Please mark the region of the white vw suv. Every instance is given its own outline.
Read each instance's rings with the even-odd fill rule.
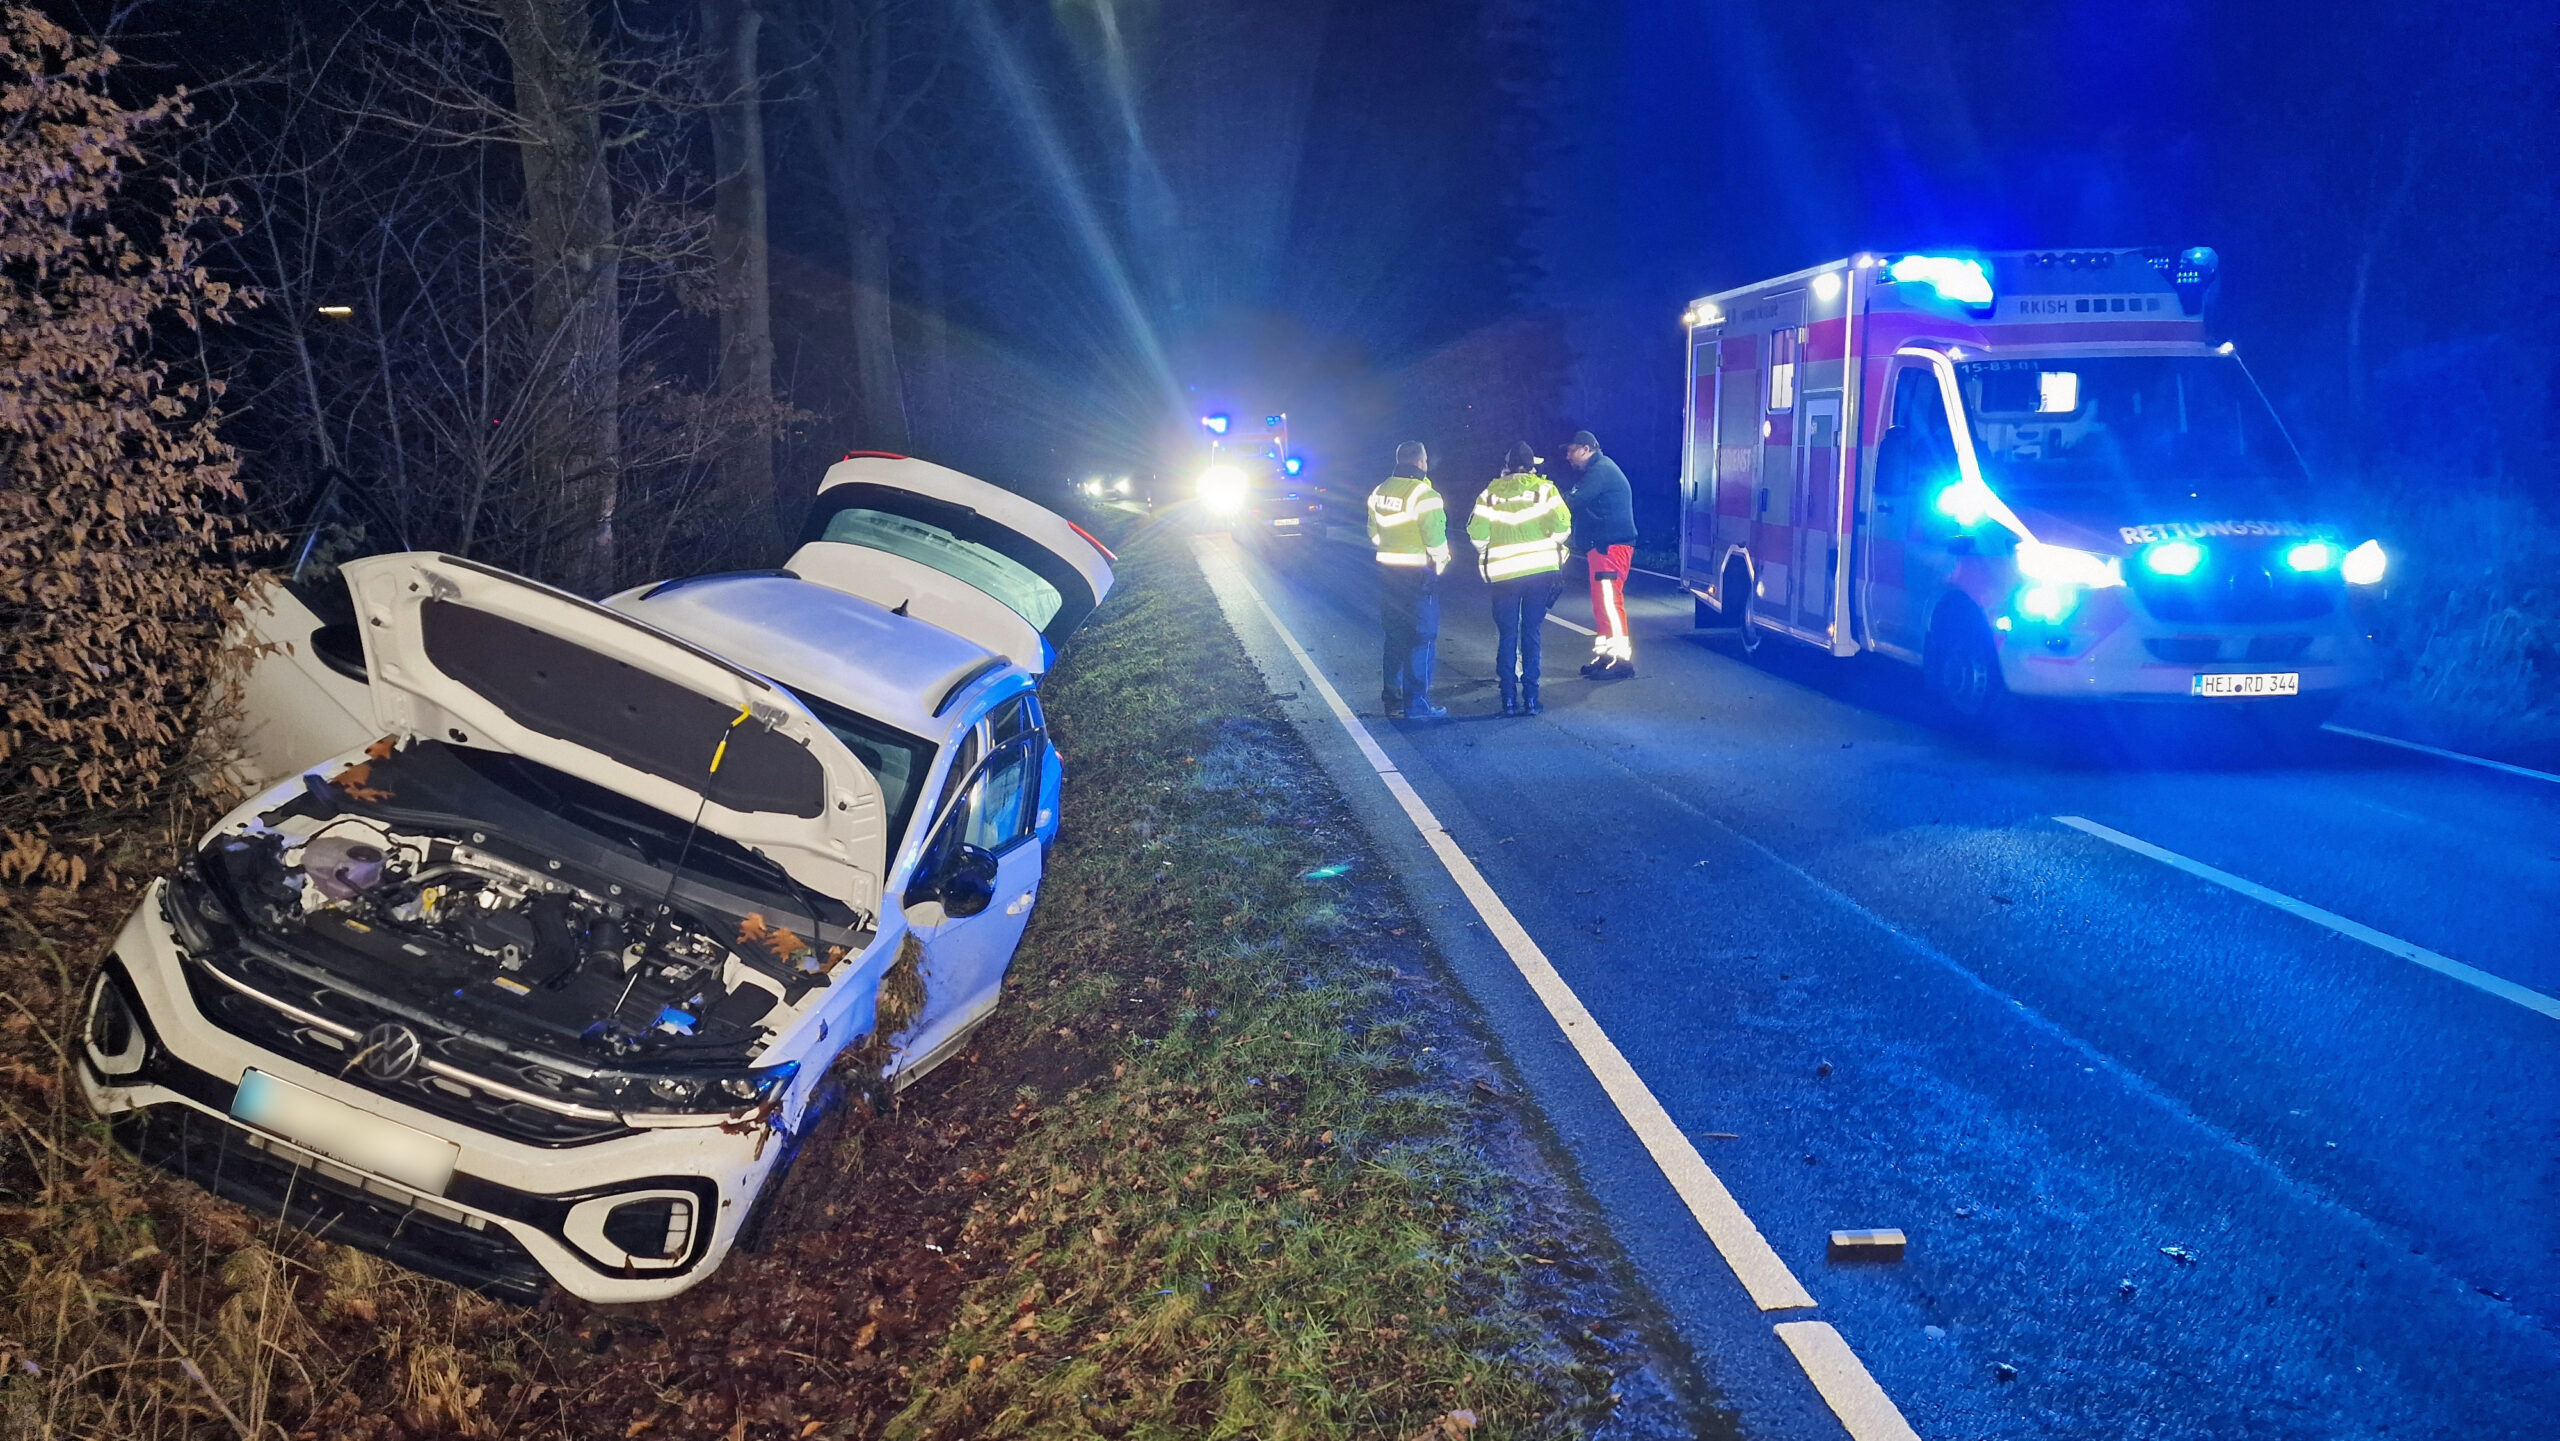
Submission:
[[[913,1079],[950,1054],[992,1008],[1032,907],[1058,819],[1060,763],[1044,732],[1035,679],[1112,582],[1108,552],[1072,524],[1009,492],[920,460],[860,454],[831,469],[790,570],[672,580],[593,603],[455,556],[408,551],[344,563],[339,586],[274,588],[260,598],[237,764],[258,793],[221,820],[177,873],[155,884],[118,937],[89,998],[79,1082],[123,1143],[146,1160],[319,1233],[499,1296],[530,1302],[553,1283],[594,1302],[641,1302],[680,1292],[716,1267],[789,1152],[820,1077],[847,1048],[872,1040],[883,978],[916,943],[923,1002],[876,1051],[892,1080]]]

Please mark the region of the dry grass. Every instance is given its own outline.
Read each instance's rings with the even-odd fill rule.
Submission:
[[[1460,1022],[1392,981],[1427,964],[1420,933],[1252,672],[1178,541],[1137,543],[1118,592],[1049,687],[1050,710],[1071,766],[1069,819],[1005,1005],[972,1052],[880,1116],[859,1098],[810,1137],[766,1242],[677,1300],[648,1307],[511,1309],[291,1230],[123,1159],[67,1087],[68,1046],[82,984],[137,891],[103,882],[39,915],[11,911],[0,959],[0,1120],[0,1436],[141,1438],[712,1437],[1384,1437],[1575,1434],[1610,1407],[1609,1347],[1579,1328],[1566,1351],[1526,1285],[1520,1248],[1558,1245],[1483,1148],[1483,1100],[1441,1067]],[[128,829],[112,872],[144,876],[167,864],[183,826]]]

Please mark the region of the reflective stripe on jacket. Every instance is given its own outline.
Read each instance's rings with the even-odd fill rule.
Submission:
[[[1563,498],[1549,478],[1531,471],[1500,476],[1489,484],[1475,504],[1466,529],[1478,552],[1480,573],[1489,583],[1558,571],[1567,560],[1571,515]]]
[[[1380,564],[1445,571],[1450,559],[1444,501],[1427,479],[1398,475],[1390,478],[1370,493],[1367,502],[1368,535]]]

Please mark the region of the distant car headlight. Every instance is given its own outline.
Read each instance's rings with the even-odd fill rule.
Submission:
[[[1132,483],[1129,477],[1121,477],[1115,483],[1115,488],[1118,493],[1124,496],[1132,494]]]
[[[1197,494],[1203,505],[1213,513],[1233,514],[1243,510],[1247,497],[1247,482],[1242,472],[1232,467],[1216,466],[1205,472],[1199,481]]]
[[[2020,540],[2015,557],[2019,572],[2030,580],[2050,586],[2075,586],[2094,589],[2123,584],[2120,558],[2066,547],[2055,546],[2032,540]]]
[[[2348,552],[2339,563],[2340,574],[2346,583],[2362,586],[2375,585],[2383,579],[2387,569],[2387,557],[2377,540],[2369,539]]]

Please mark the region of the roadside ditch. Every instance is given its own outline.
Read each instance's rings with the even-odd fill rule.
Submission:
[[[1503,1080],[1391,876],[1267,694],[1176,534],[1130,535],[1116,592],[1048,682],[1044,698],[1069,770],[1065,828],[1003,1004],[967,1052],[893,1101],[849,1091],[809,1134],[753,1245],[684,1297],[647,1307],[505,1307],[286,1230],[124,1161],[81,1114],[61,1067],[78,989],[132,891],[113,879],[41,917],[16,909],[0,970],[0,1091],[12,1140],[0,1163],[0,1316],[0,1432],[137,1436],[721,1438],[1682,1436],[1699,1430],[1686,1360],[1665,1350],[1626,1269]],[[128,846],[127,874],[153,870],[166,836]]]

